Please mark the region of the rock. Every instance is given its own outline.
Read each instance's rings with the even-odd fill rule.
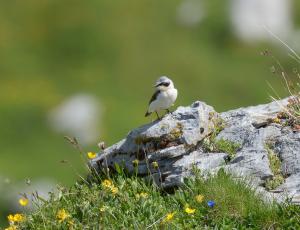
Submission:
[[[300,173],[300,153],[299,155],[300,149],[300,133],[295,133],[291,131],[290,132],[281,136],[276,140],[274,149],[279,155],[282,161],[282,172],[287,176],[294,174]]]
[[[300,173],[297,173],[292,175],[287,178],[286,179],[285,183],[278,187],[274,192],[278,192],[281,193],[285,195],[285,197],[289,197],[291,198],[293,203],[300,204]]]
[[[238,152],[236,156],[229,164],[225,166],[225,169],[230,172],[239,176],[254,176],[257,180],[259,184],[262,184],[266,179],[271,178],[272,178],[273,175],[271,169],[270,171],[269,165],[268,154],[266,150],[261,150],[263,149],[258,150],[253,148],[243,148],[242,150]]]
[[[90,166],[99,171],[104,171],[108,168],[113,172],[116,168],[116,164],[126,168],[129,173],[136,173],[140,176],[153,179],[160,187],[168,188],[182,185],[184,177],[193,176],[193,169],[199,169],[203,175],[213,175],[221,169],[231,173],[236,178],[246,178],[251,180],[254,186],[258,186],[257,191],[264,193],[267,200],[274,199],[282,202],[286,196],[293,197],[295,203],[299,202],[300,198],[300,133],[296,133],[290,128],[278,123],[272,122],[288,103],[288,97],[286,99],[272,103],[233,110],[219,114],[210,106],[198,101],[187,107],[180,107],[174,112],[165,116],[162,120],[156,121],[133,130],[129,133],[125,139],[106,149],[90,162]],[[217,143],[221,141],[234,144],[239,146],[236,153],[219,151],[211,152],[205,146],[206,140]],[[286,180],[281,180],[279,185],[274,183],[278,187],[267,190],[265,185],[279,175]],[[277,166],[273,163],[274,159],[270,156],[277,156]]]
[[[225,164],[228,157],[228,155],[224,153],[214,153],[212,154],[204,153],[201,151],[194,151],[186,155],[184,155],[181,159],[174,161],[174,163],[168,167],[169,170],[161,184],[165,188],[176,186],[180,186],[182,183],[184,178],[189,176],[193,176],[193,167],[198,168],[203,175],[209,174],[212,170]]]
[[[192,167],[196,166],[202,173],[209,172],[213,169],[222,165],[226,165],[226,159],[228,158],[228,154],[224,153],[214,153],[210,154],[208,153],[204,153],[200,151],[193,151],[193,152],[187,155],[183,156],[180,160],[176,161],[174,165],[175,167],[179,167],[185,170],[191,171]]]
[[[92,166],[99,169],[99,168],[108,167],[113,168],[115,163],[126,166],[129,171],[130,172],[134,171],[133,160],[138,159],[140,162],[138,167],[142,174],[147,173],[147,169],[146,164],[154,161],[163,161],[167,159],[177,158],[188,153],[194,147],[204,138],[213,132],[215,124],[218,121],[219,117],[213,108],[202,102],[195,102],[189,107],[179,107],[175,112],[167,115],[162,119],[143,126],[130,132],[127,137],[118,143],[104,150],[104,152],[91,162]]]

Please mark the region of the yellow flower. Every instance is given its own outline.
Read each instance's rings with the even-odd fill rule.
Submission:
[[[92,152],[88,152],[87,155],[89,159],[93,159],[98,155],[96,153]]]
[[[148,197],[148,193],[142,192],[138,194],[136,194],[136,197],[137,199],[144,198],[144,199]]]
[[[59,221],[60,222],[61,222],[70,217],[70,215],[64,210],[66,209],[60,209],[57,213],[56,217]]]
[[[141,196],[139,197],[146,198],[148,197],[148,193],[142,192],[139,194]]]
[[[7,216],[8,221],[10,222],[14,222],[14,215],[11,214]]]
[[[204,199],[204,196],[199,194],[200,195],[195,196],[195,199],[198,203],[202,203]]]
[[[7,230],[17,230],[17,227],[14,225],[12,225],[6,228],[4,229]]]
[[[115,186],[114,185],[112,181],[107,179],[106,179],[102,182],[102,186],[108,189],[110,189],[110,190],[114,196],[117,192],[118,194],[118,188]]]
[[[168,213],[164,219],[163,222],[168,222],[172,221],[173,217],[174,219],[175,212],[171,212],[173,213]]]
[[[282,121],[277,117],[273,119],[273,122],[276,123],[280,123]]]
[[[134,166],[138,166],[139,162],[139,161],[140,160],[136,159],[132,161],[132,163]]]
[[[23,214],[18,214],[18,213],[14,215],[11,215],[11,214],[7,217],[9,222],[12,223],[16,222],[20,222],[24,221],[25,218]]]
[[[15,214],[14,217],[14,222],[20,222],[24,221],[25,218],[24,215],[20,214]]]
[[[111,189],[112,194],[114,194],[114,195],[118,193],[118,188],[114,186],[112,186]]]
[[[196,210],[197,209],[193,209],[189,207],[186,207],[185,210],[186,213],[189,214],[194,214]]]
[[[110,180],[106,179],[102,182],[102,186],[107,188],[111,188],[113,186],[113,182]]]
[[[30,201],[26,198],[20,198],[19,200],[19,204],[22,206],[27,206],[29,202]]]
[[[142,192],[135,195],[135,196],[137,199],[144,198],[144,199],[148,197],[148,193],[144,192]]]

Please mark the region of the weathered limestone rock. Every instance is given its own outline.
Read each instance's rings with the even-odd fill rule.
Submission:
[[[218,122],[219,116],[211,106],[209,106],[202,102],[195,102],[189,107],[180,107],[174,112],[165,116],[162,120],[159,120],[143,126],[130,132],[127,137],[118,143],[104,150],[104,152],[91,162],[92,166],[99,169],[108,167],[113,168],[115,163],[126,167],[129,172],[133,172],[136,167],[132,164],[132,160],[139,159],[138,170],[139,174],[147,174],[149,171],[149,166],[153,161],[157,161],[162,168],[165,168],[165,164],[170,161],[180,158],[184,155],[188,154],[192,149],[196,147],[199,142],[214,131],[215,125]]]
[[[109,168],[112,172],[117,164],[124,167],[131,173],[136,172],[139,176],[151,178],[159,185],[164,188],[178,186],[182,184],[184,178],[193,174],[193,168],[198,168],[203,175],[213,174],[222,168],[238,178],[248,178],[258,187],[258,191],[263,191],[268,198],[275,198],[281,202],[286,196],[293,197],[293,202],[300,203],[300,133],[295,133],[292,129],[274,121],[277,115],[288,103],[288,97],[286,99],[272,103],[233,110],[219,114],[211,107],[202,102],[198,101],[187,107],[180,107],[174,112],[165,116],[162,120],[156,121],[133,130],[120,142],[106,149],[90,162],[90,166],[100,171]],[[213,138],[215,142],[221,141],[238,144],[239,147],[235,155],[228,152],[210,152],[204,142],[209,138]],[[281,174],[284,179],[280,185],[269,191],[265,188],[267,182],[273,179],[276,175],[269,154],[270,148],[281,161]],[[226,125],[221,128],[220,119]]]
[[[291,198],[293,203],[300,204],[300,173],[295,173],[297,174],[293,174],[287,178],[286,177],[285,183],[278,187],[274,192],[281,193],[285,196]]]
[[[282,172],[286,175],[288,176],[294,174],[300,173],[300,133],[295,133],[291,131],[290,132],[281,136],[276,140],[274,149],[279,155],[279,156],[282,160]]]
[[[236,175],[241,176],[251,176],[255,177],[258,184],[263,184],[265,180],[272,177],[273,175],[269,167],[269,162],[267,154],[268,154],[266,150],[261,150],[263,149],[258,150],[253,148],[243,148],[242,150],[238,152],[235,158],[227,165],[225,167],[226,170]]]

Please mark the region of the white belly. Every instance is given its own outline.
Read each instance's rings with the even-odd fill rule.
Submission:
[[[177,95],[177,90],[175,89],[169,89],[171,90],[163,91],[161,92],[157,98],[157,100],[153,101],[149,106],[149,112],[152,112],[167,109],[171,107],[174,103],[176,101]]]

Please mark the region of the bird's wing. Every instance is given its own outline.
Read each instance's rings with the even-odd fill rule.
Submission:
[[[152,96],[149,102],[149,106],[153,101],[155,101],[160,93],[160,90],[159,90],[155,91],[155,92]]]

